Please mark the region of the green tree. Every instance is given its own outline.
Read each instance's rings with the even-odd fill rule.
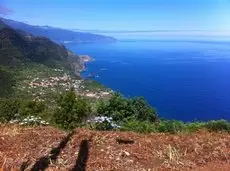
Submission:
[[[11,99],[0,99],[0,122],[10,122],[8,121],[16,119],[16,115],[18,114],[20,106],[20,102],[19,100]]]
[[[137,98],[129,99],[124,97],[120,94],[118,93],[114,93],[112,97],[110,98],[108,102],[100,102],[97,109],[98,114],[110,117],[112,117],[114,121],[124,121],[132,119],[135,119],[143,121],[150,121],[152,122],[156,120],[156,111],[143,99],[145,98]]]
[[[167,120],[165,121],[160,121],[160,122],[156,124],[156,130],[159,132],[163,132],[174,133],[172,134],[176,133],[186,131],[186,124],[185,126],[184,122],[175,120]]]
[[[19,112],[20,116],[20,117],[24,118],[22,117],[33,116],[40,116],[44,111],[45,113],[46,108],[45,104],[43,102],[31,101],[22,101],[21,104]]]
[[[59,126],[62,128],[67,129],[71,129],[75,128],[81,124],[87,117],[91,112],[91,109],[89,104],[87,100],[83,98],[79,97],[76,96],[75,92],[71,90],[61,95],[57,102],[57,108],[54,114],[54,122]]]
[[[155,109],[151,107],[143,97],[137,97],[135,98],[130,100],[131,104],[131,105],[133,108],[135,114],[135,118],[138,120],[143,121],[155,121],[157,116],[156,113]]]
[[[16,82],[12,73],[7,70],[3,69],[0,65],[0,97],[4,97],[5,98],[11,96],[13,93],[13,87],[15,86]]]

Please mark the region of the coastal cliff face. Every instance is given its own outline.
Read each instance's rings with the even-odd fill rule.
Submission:
[[[82,60],[80,56],[77,55],[70,51],[68,51],[68,62],[72,71],[74,74],[75,75],[80,77],[80,75],[81,71],[85,70],[85,64],[84,60]]]
[[[82,64],[82,70],[80,71],[82,71],[86,70],[86,68],[85,64],[89,62],[94,61],[94,59],[88,55],[79,55],[81,66]]]
[[[80,73],[86,69],[85,63],[93,61],[94,59],[88,55],[77,55],[70,51],[68,51],[68,61],[70,65],[71,69],[76,76],[80,76]]]

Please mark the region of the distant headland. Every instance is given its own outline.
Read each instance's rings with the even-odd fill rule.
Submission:
[[[79,55],[80,58],[82,62],[85,62],[83,63],[94,61],[95,59],[88,55]]]

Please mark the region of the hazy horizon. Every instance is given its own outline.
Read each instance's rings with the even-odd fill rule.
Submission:
[[[103,2],[91,0],[70,0],[66,1],[62,0],[51,0],[47,1],[43,0],[38,1],[24,0],[19,1],[11,0],[0,0],[0,14],[19,21],[27,22],[34,25],[49,25],[66,29],[115,30],[196,30],[230,30],[230,23],[229,19],[230,15],[230,0],[195,0],[191,1],[175,0],[174,1],[168,0],[155,1],[149,0],[142,0],[141,2],[137,0],[129,0],[123,1],[119,0],[115,1],[109,0]]]
[[[101,30],[75,29],[66,29],[67,30],[81,32],[97,34],[115,37],[119,40],[189,40],[187,41],[194,40],[205,40],[210,41],[214,40],[223,41],[230,41],[230,31],[226,30],[222,31],[218,30],[213,31],[203,30],[131,30],[133,31],[127,30]],[[51,26],[43,25],[34,25],[27,22],[13,20],[5,16],[2,17],[13,22],[16,21],[16,22],[20,22],[34,26],[39,27],[46,29],[47,29],[47,27],[59,29],[64,29],[64,28],[55,27]]]
[[[126,38],[144,38],[148,39],[152,37],[159,37],[164,39],[164,37],[174,38],[189,37],[194,38],[198,37],[203,38],[207,38],[230,39],[230,0],[197,0],[189,1],[177,0],[173,1],[169,0],[154,1],[150,0],[142,0],[141,2],[137,0],[128,0],[124,1],[118,0],[116,2],[111,0],[104,1],[84,0],[70,0],[66,1],[62,0],[37,1],[25,0],[18,1],[12,0],[0,0],[0,16],[33,25],[45,26],[49,26],[66,29],[108,35],[121,39]]]

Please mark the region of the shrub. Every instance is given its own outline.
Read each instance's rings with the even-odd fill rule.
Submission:
[[[46,108],[45,104],[40,102],[32,101],[25,101],[17,99],[1,99],[0,102],[0,122],[5,122],[16,121],[18,122],[29,116],[38,117],[42,115],[45,112]]]
[[[76,97],[76,96],[75,92],[71,90],[72,91],[69,91],[60,96],[60,97],[57,101],[57,107],[53,117],[54,122],[60,127],[66,129],[72,129],[78,127],[83,121],[83,120],[87,118],[91,111],[89,104],[86,99],[80,97]]]
[[[156,119],[156,112],[147,102],[143,97],[135,97],[137,98],[130,99],[130,104],[133,109],[135,118],[141,121],[155,121]]]
[[[119,129],[122,131],[132,131],[140,133],[147,133],[156,132],[155,125],[152,123],[150,123],[146,121],[142,122],[144,121],[131,120],[123,124],[121,128]]]
[[[119,93],[115,93],[109,100],[108,102],[100,102],[97,108],[97,113],[104,116],[112,117],[114,121],[119,122],[125,122],[123,121],[134,119],[142,121],[150,121],[152,122],[156,120],[156,111],[143,99],[145,98],[137,98],[129,99],[125,98],[121,95]]]
[[[204,129],[205,127],[205,123],[203,122],[194,122],[190,123],[187,123],[185,124],[186,128],[185,128],[187,132],[195,132],[201,129]]]
[[[185,123],[180,121],[174,120],[163,120],[156,123],[152,123],[144,121],[130,120],[126,122],[125,122],[120,129],[120,130],[125,131],[132,131],[142,133],[160,132],[163,133],[174,133],[172,134],[183,132],[193,132],[197,131],[201,129],[206,129],[213,132],[224,131],[230,132],[230,124],[229,122],[224,120],[214,121],[206,122],[208,123],[203,122],[199,122]]]
[[[210,121],[206,123],[205,128],[210,131],[225,131],[230,132],[230,123],[228,121],[224,120],[220,120],[216,121]]]
[[[153,132],[168,133],[173,133],[173,134],[181,132],[193,132],[197,131],[205,126],[205,123],[199,122],[189,123],[185,123],[181,121],[171,120],[160,120],[159,122],[155,123],[144,121],[131,120],[124,123],[121,128],[122,131],[132,131],[142,133],[149,133]]]
[[[169,120],[167,121],[161,121],[158,123],[156,125],[157,132],[163,132],[176,133],[184,131],[185,129],[186,128],[184,123],[180,121],[173,120]]]
[[[16,119],[17,115],[19,112],[20,106],[20,102],[19,100],[11,99],[1,99],[0,102],[0,122],[10,122],[8,121]]]
[[[46,109],[46,107],[44,103],[43,102],[31,101],[25,101],[21,102],[21,103],[19,111],[20,117],[24,118],[30,116],[39,116],[43,114],[41,113],[44,113]]]

